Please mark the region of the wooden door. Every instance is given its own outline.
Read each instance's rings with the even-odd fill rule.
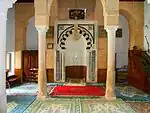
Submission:
[[[34,50],[30,51],[30,68],[38,68],[38,51],[35,50],[33,51]]]
[[[23,52],[23,60],[22,58],[23,64],[23,81],[27,81],[29,77],[30,61],[30,56],[28,51],[26,50],[24,51]]]
[[[23,63],[23,79],[24,81],[28,81],[30,77],[30,69],[33,68],[38,68],[38,52],[39,51],[35,50],[30,51],[27,50],[23,51],[23,61],[22,59]]]

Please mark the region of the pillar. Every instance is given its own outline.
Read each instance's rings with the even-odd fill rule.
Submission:
[[[38,32],[38,94],[37,98],[40,100],[42,100],[46,98],[47,96],[47,84],[46,69],[46,64],[45,60],[46,56],[46,33],[48,29],[45,27],[36,27]]]
[[[8,0],[1,0],[0,3],[0,113],[7,113],[7,108],[6,93],[6,28],[7,16],[7,12],[9,7],[12,7],[12,3],[7,1]]]
[[[107,65],[107,73],[106,84],[106,88],[105,97],[107,100],[111,100],[116,99],[115,90],[115,73],[116,75],[115,70],[115,41],[117,26],[108,26],[106,29],[107,33],[108,43],[108,50]]]
[[[0,13],[0,113],[5,113],[7,112],[7,108],[6,95],[6,75],[5,73],[6,69],[5,71],[6,67],[6,15],[8,14],[4,14]]]

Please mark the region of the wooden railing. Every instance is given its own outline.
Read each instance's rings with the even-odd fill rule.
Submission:
[[[129,56],[128,54],[129,58],[128,71],[128,80],[129,84],[138,88],[144,91],[149,92],[150,92],[150,61],[149,63],[150,59],[150,58],[145,51],[138,50],[137,48],[132,49],[134,50],[129,50]]]

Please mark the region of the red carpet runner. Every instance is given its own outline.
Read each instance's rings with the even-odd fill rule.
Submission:
[[[105,92],[105,89],[103,87],[93,86],[56,86],[52,93],[51,92],[51,96],[104,96]]]

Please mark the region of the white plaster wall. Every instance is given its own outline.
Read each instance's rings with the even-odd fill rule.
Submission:
[[[116,59],[116,67],[119,68],[125,65],[128,65],[128,55],[129,41],[129,36],[128,23],[125,17],[121,15],[119,17],[119,28],[122,28],[122,38],[116,38],[116,54],[117,52],[116,56],[117,54]]]
[[[79,65],[83,65],[85,66],[87,65],[86,60],[86,42],[85,38],[81,36],[81,38],[77,40],[74,39],[72,34],[71,36],[67,38],[66,43],[65,58],[65,66]]]
[[[5,74],[6,64],[6,33],[7,35],[6,30],[6,15],[7,17],[6,12],[7,8],[6,7],[6,3],[9,3],[5,0],[0,0],[0,113],[6,113],[7,111],[7,106],[6,91],[6,78]]]
[[[145,26],[144,31],[144,35],[145,36],[147,37],[149,43],[150,43],[150,4],[148,4],[145,0],[144,6],[145,4],[144,11],[144,22]],[[147,51],[148,50],[148,46],[146,40],[146,39],[144,36],[144,49],[145,50]],[[150,49],[150,48],[149,47],[149,49]],[[150,45],[149,45],[149,46],[150,46]]]
[[[7,21],[6,25],[7,23],[6,30],[6,49],[7,53],[10,53],[11,55],[11,69],[9,73],[9,75],[14,75],[14,56],[15,52],[14,54],[15,48],[15,12],[14,8],[12,8],[8,10],[7,17]]]
[[[28,22],[26,36],[26,50],[38,50],[38,33],[35,27],[35,17],[32,17]]]

